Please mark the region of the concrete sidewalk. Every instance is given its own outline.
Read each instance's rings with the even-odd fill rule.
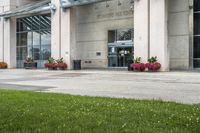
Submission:
[[[6,70],[0,70],[0,88],[11,88],[23,90],[40,91],[45,92],[49,92],[64,93],[76,95],[98,96],[109,97],[125,98],[146,99],[160,99],[166,101],[173,101],[183,103],[187,103],[191,104],[196,103],[200,103],[200,72],[166,72],[146,73],[130,72],[126,71],[102,70],[92,70],[70,71],[58,71],[36,70],[12,69]]]

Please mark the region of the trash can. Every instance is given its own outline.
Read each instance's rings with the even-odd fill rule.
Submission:
[[[81,70],[81,60],[74,60],[73,62],[74,66],[74,70]]]
[[[128,71],[133,71],[133,67],[132,69],[131,65],[133,62],[133,60],[128,60]]]

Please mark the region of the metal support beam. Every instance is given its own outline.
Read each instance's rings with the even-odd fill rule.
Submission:
[[[51,4],[51,0],[44,0],[46,1],[38,2],[26,5],[22,7],[19,7],[13,10],[5,12],[0,14],[0,17],[5,17],[3,18],[7,19],[11,17],[25,16],[26,15],[38,13],[45,12],[50,12],[50,10],[52,14],[53,13],[56,11],[56,6],[53,4]]]
[[[69,8],[75,6],[80,6],[90,4],[102,2],[110,1],[112,0],[60,0],[60,7],[64,9]]]

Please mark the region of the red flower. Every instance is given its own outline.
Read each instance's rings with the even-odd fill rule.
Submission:
[[[160,69],[161,68],[161,64],[157,62],[155,63],[147,63],[146,66],[148,69],[149,70],[156,71]]]
[[[144,71],[146,67],[144,63],[134,63],[136,64],[131,64],[131,67],[136,70],[140,71]]]
[[[66,68],[65,69],[67,68],[67,64],[65,63],[59,63],[55,66],[62,68]]]
[[[45,66],[45,68],[56,68],[57,66],[57,64],[55,63],[47,63],[43,66]]]

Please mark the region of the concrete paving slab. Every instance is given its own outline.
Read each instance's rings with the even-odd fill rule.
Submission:
[[[186,103],[191,104],[200,103],[200,72],[167,72],[145,73],[111,70],[92,70],[70,71],[58,71],[36,70],[10,69],[6,70],[0,70],[1,77],[0,80],[0,88],[10,88],[26,90],[49,92],[60,93],[64,93],[76,95],[98,96],[107,97],[125,98],[146,99],[157,99],[167,101],[173,101],[181,103]]]

